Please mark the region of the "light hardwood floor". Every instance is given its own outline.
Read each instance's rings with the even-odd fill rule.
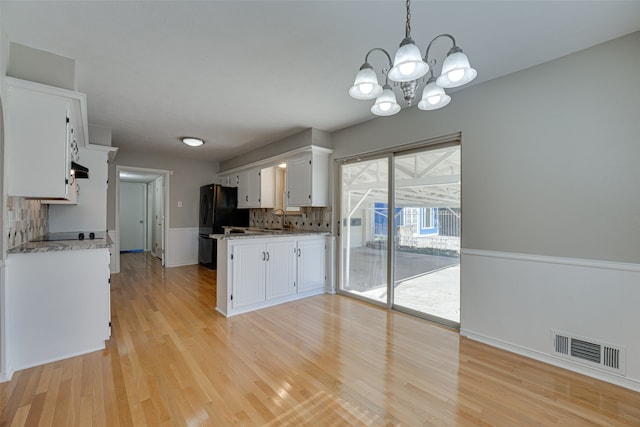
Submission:
[[[346,297],[323,295],[227,319],[215,311],[215,272],[196,266],[162,269],[157,260],[144,253],[122,255],[122,273],[112,276],[112,337],[103,351],[18,372],[10,382],[0,384],[0,425],[107,426],[231,426],[406,426],[525,425],[594,426],[640,425],[640,394],[461,338],[458,333],[402,314],[388,311]]]

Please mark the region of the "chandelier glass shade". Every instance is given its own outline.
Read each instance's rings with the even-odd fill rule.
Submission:
[[[428,64],[422,60],[422,56],[419,49],[411,38],[405,38],[400,45],[400,46],[395,55],[393,66],[389,71],[389,79],[396,82],[406,82],[419,79],[427,73],[429,69]]]
[[[371,109],[372,114],[384,116],[396,114],[401,108],[397,101],[389,80],[396,86],[400,86],[405,100],[410,106],[414,99],[419,85],[426,82],[418,108],[422,110],[433,110],[441,108],[449,104],[451,97],[445,93],[445,88],[455,88],[471,82],[477,75],[476,70],[471,67],[468,58],[456,44],[455,38],[449,34],[441,34],[433,38],[428,45],[424,57],[411,36],[411,23],[410,0],[406,0],[407,17],[406,21],[405,36],[396,52],[392,62],[390,54],[383,48],[373,48],[366,54],[364,63],[357,74],[353,86],[349,89],[349,93],[353,98],[361,100],[377,99]],[[439,38],[449,38],[453,45],[444,60],[438,77],[434,77],[434,68],[437,62],[434,58],[429,58],[429,52],[432,44]],[[380,75],[384,77],[384,86],[379,84],[378,75],[369,62],[369,56],[376,51],[382,52],[387,58],[389,66],[380,70]],[[429,78],[424,77],[429,73]]]
[[[353,98],[362,100],[373,99],[382,94],[383,90],[382,86],[379,85],[376,74],[370,64],[364,63],[357,75],[353,86],[350,88],[349,93]]]
[[[422,110],[433,110],[441,108],[449,104],[451,97],[447,95],[442,87],[438,86],[434,77],[429,79],[429,80],[423,91],[422,98],[417,107]]]
[[[470,67],[469,60],[462,50],[454,46],[449,52],[443,63],[440,77],[438,77],[437,82],[438,85],[444,88],[452,88],[461,86],[473,80],[477,75],[476,70]]]

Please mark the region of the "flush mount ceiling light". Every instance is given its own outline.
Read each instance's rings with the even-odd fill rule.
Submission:
[[[349,93],[353,98],[362,100],[377,99],[371,108],[371,112],[376,115],[387,116],[395,114],[401,110],[392,87],[388,84],[390,79],[395,86],[399,86],[408,105],[415,99],[418,86],[425,81],[425,75],[430,72],[430,76],[426,81],[418,108],[422,110],[432,110],[444,107],[450,102],[451,98],[445,93],[444,89],[458,87],[470,82],[476,77],[477,73],[475,69],[471,68],[468,58],[456,44],[454,37],[448,34],[441,34],[433,38],[428,45],[424,57],[421,56],[420,50],[411,37],[411,23],[410,0],[406,0],[406,17],[405,36],[392,62],[390,54],[383,48],[373,48],[366,54],[364,63],[357,74],[353,86],[349,89]],[[453,46],[448,52],[442,64],[440,76],[436,78],[433,70],[436,64],[436,60],[428,56],[432,44],[439,38],[449,38]],[[385,79],[385,85],[379,85],[378,76],[368,60],[370,54],[375,51],[379,51],[385,54],[390,67],[381,69],[380,73]]]
[[[180,139],[183,143],[189,146],[195,147],[200,146],[204,144],[204,140],[200,139],[201,138],[188,137],[184,137]]]

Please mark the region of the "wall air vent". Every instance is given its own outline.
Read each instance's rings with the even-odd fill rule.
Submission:
[[[621,346],[613,345],[588,338],[577,336],[554,330],[551,330],[551,353],[574,362],[611,371],[621,375],[625,375],[625,348]]]
[[[564,355],[568,355],[569,353],[569,339],[567,336],[559,335],[556,334],[554,340],[555,338],[555,344],[554,348],[555,352],[560,353]]]

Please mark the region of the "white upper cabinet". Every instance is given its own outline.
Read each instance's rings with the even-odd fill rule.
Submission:
[[[238,178],[237,174],[233,174],[231,175],[227,175],[219,176],[218,179],[218,183],[223,186],[228,187],[238,187]]]
[[[275,177],[276,167],[270,167],[268,168],[262,168],[260,172],[259,204],[261,208],[275,208],[276,196]]]
[[[238,208],[280,208],[288,211],[292,208],[307,207],[324,207],[329,206],[329,159],[332,150],[327,148],[315,146],[308,146],[250,164],[231,171],[225,171],[223,175],[219,175],[218,179],[224,185],[234,186],[238,187]],[[286,163],[286,172],[281,170],[277,165]]]
[[[238,208],[273,208],[275,205],[275,167],[265,168],[258,168],[241,171],[235,175],[238,181]]]
[[[249,203],[248,186],[249,174],[249,170],[245,171],[240,171],[236,173],[232,176],[236,183],[238,189],[237,193],[238,201],[238,208],[248,208]]]
[[[287,206],[300,207],[321,207],[329,205],[328,186],[329,182],[328,171],[330,151],[324,151],[314,150],[303,152],[295,155],[287,159],[287,194]]]
[[[86,102],[83,94],[7,77],[6,138],[7,177],[7,195],[46,199],[69,199],[73,193],[70,171],[70,163],[72,159],[72,143],[85,145],[86,120],[82,116],[82,107]]]

